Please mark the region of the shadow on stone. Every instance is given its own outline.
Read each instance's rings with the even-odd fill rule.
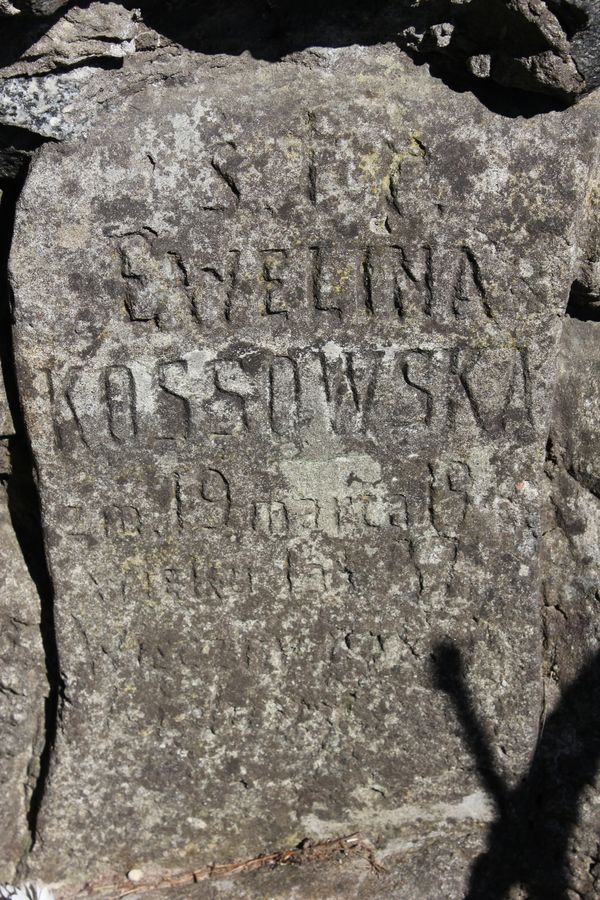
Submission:
[[[581,321],[596,322],[600,322],[600,299],[596,293],[590,292],[588,286],[576,280],[572,286],[566,311],[566,315],[571,318]]]
[[[406,28],[424,32],[436,19],[437,3],[415,7],[411,0],[372,0],[367,4],[359,0],[333,0],[327,4],[312,0],[212,0],[199,4],[193,0],[127,0],[121,4],[128,9],[139,9],[143,21],[162,35],[190,50],[208,55],[239,55],[246,53],[257,59],[274,63],[308,48],[340,48],[354,45],[369,46],[385,43],[395,43],[409,54],[417,65],[428,64],[432,75],[459,93],[470,91],[491,111],[510,117],[528,117],[564,108],[569,104],[562,99],[513,87],[505,87],[490,80],[473,77],[465,70],[463,36],[451,39],[443,54],[411,51],[410,44],[402,34]],[[48,19],[16,18],[2,24],[5,32],[0,50],[0,67],[9,65],[17,59],[50,28],[61,15],[68,14],[68,3]],[[514,52],[539,50],[536,32],[526,41],[521,25],[512,30],[506,40]],[[493,35],[497,30],[492,23],[487,30]],[[482,14],[479,19],[484,23],[491,16]],[[84,8],[90,2],[76,4]],[[482,46],[488,47],[484,36]]]
[[[567,900],[570,895],[568,860],[569,843],[579,815],[579,802],[583,789],[593,782],[600,766],[600,651],[593,657],[563,694],[559,704],[542,725],[537,746],[529,769],[514,788],[510,788],[496,771],[489,742],[477,713],[465,675],[460,651],[453,644],[441,644],[433,654],[435,685],[449,696],[484,785],[496,803],[497,816],[489,831],[487,851],[475,861],[466,900],[500,900],[507,897],[510,889],[517,885],[525,889],[530,900]]]
[[[520,117],[528,119],[551,112],[559,112],[568,108],[569,103],[558,98],[513,87],[504,87],[487,79],[483,80],[469,77],[451,57],[419,54],[405,47],[407,53],[417,65],[428,65],[432,76],[439,79],[456,93],[472,93],[480,103],[492,112],[507,118],[515,118]]]
[[[38,19],[34,18],[17,16],[8,18],[0,17],[0,68],[6,67],[17,61],[26,51],[30,47],[40,39],[64,13],[65,9],[57,11],[52,17]]]
[[[174,40],[193,50],[205,53],[238,55],[248,51],[253,57],[269,61],[277,61],[292,53],[311,47],[342,47],[354,44],[369,45],[396,41],[400,30],[413,21],[414,15],[407,0],[373,0],[368,4],[355,0],[338,0],[325,4],[312,0],[209,0],[200,8],[184,0],[169,0],[165,3],[151,0],[142,6],[142,13],[147,23]]]
[[[223,54],[238,55],[248,51],[253,57],[269,61],[278,61],[293,53],[312,47],[323,48],[345,47],[355,44],[367,46],[383,43],[396,43],[408,52],[417,64],[429,64],[432,75],[442,80],[452,89],[459,92],[472,91],[488,109],[503,115],[528,117],[567,106],[562,100],[496,84],[469,76],[464,70],[460,46],[455,54],[451,45],[443,58],[433,54],[412,53],[402,35],[404,29],[424,30],[434,21],[436,4],[426,4],[418,8],[409,0],[373,0],[369,4],[356,0],[335,0],[327,4],[311,0],[210,0],[200,8],[187,0],[169,0],[165,3],[149,0],[141,7],[144,20],[162,34],[190,49],[207,54]],[[521,25],[509,39],[529,49],[537,49],[536,36],[524,41]],[[492,35],[497,30],[492,22],[488,29]]]

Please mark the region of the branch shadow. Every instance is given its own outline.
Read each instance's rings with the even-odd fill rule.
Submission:
[[[545,722],[530,767],[513,789],[506,785],[495,768],[488,740],[478,718],[465,675],[461,653],[453,644],[445,643],[435,647],[433,659],[435,685],[449,696],[484,785],[495,801],[497,813],[489,831],[487,849],[476,861],[472,870],[466,900],[499,900],[506,897],[511,888],[518,885],[526,890],[530,900],[569,900],[571,888],[568,865],[568,846],[579,817],[579,803],[583,789],[592,783],[600,765],[600,651],[581,669],[576,679],[564,692],[558,705]]]

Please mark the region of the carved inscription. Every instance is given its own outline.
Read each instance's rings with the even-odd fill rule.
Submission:
[[[78,443],[89,447],[101,440],[117,444],[142,443],[149,439],[191,441],[211,436],[226,440],[253,433],[277,441],[301,442],[316,429],[325,434],[374,437],[386,443],[400,433],[437,432],[467,424],[486,434],[502,431],[512,422],[528,422],[531,403],[527,354],[518,350],[461,350],[347,349],[329,343],[322,348],[298,348],[281,355],[259,348],[210,358],[204,353],[191,353],[187,358],[156,362],[150,373],[140,366],[72,367],[61,375],[47,372],[47,391],[58,449]]]
[[[110,587],[154,604],[173,598],[185,603],[191,599],[236,600],[269,594],[300,598],[330,591],[346,593],[369,588],[378,571],[356,555],[357,537],[367,546],[373,537],[380,552],[386,547],[398,589],[419,596],[443,566],[447,585],[451,585],[472,488],[472,476],[469,465],[458,460],[424,466],[419,481],[408,484],[410,499],[405,494],[377,495],[378,485],[374,485],[372,493],[361,492],[351,496],[293,497],[247,499],[236,480],[211,467],[196,473],[175,473],[172,503],[158,510],[148,509],[148,498],[134,505],[111,504],[101,508],[65,507],[62,511],[66,539],[93,543],[105,537],[117,551],[127,546],[145,547],[150,538],[180,530],[188,551],[196,545],[201,550],[184,564],[175,560],[162,567],[135,552],[125,566],[124,580],[117,574]],[[255,560],[237,547],[237,540],[249,537],[257,555]],[[220,541],[236,537],[236,542],[224,549]],[[271,548],[267,558],[261,558],[265,540]]]
[[[262,538],[273,539],[305,536],[317,532],[332,537],[345,537],[366,534],[371,530],[387,530],[395,536],[427,521],[440,536],[453,538],[464,519],[472,478],[468,464],[459,461],[442,464],[429,463],[423,468],[417,483],[411,481],[412,500],[404,493],[389,491],[378,479],[369,484],[362,482],[346,495],[321,480],[314,481],[315,496],[301,496],[285,491],[278,496],[247,497],[242,478],[211,467],[202,467],[176,472],[162,484],[160,507],[152,508],[152,496],[124,504],[115,496],[113,501],[98,509],[91,509],[82,505],[71,505],[61,508],[61,518],[65,534],[70,537],[105,536],[113,540],[145,538],[153,532],[162,533],[176,528],[191,536],[207,531],[231,534],[253,532]],[[330,469],[343,468],[349,462],[342,458],[326,461]],[[161,528],[156,528],[160,516]]]
[[[145,323],[159,329],[181,328],[193,321],[203,332],[220,325],[280,320],[291,323],[308,319],[332,327],[337,324],[380,320],[401,325],[416,316],[442,323],[467,324],[495,319],[482,269],[474,251],[465,245],[443,250],[432,244],[375,243],[359,247],[332,244],[295,247],[282,246],[253,249],[226,248],[214,258],[186,262],[176,250],[157,248],[149,231],[123,238],[118,248],[122,262],[121,273],[124,284],[124,306],[132,323]]]

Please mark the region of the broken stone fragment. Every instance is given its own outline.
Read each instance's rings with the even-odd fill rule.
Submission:
[[[62,140],[85,129],[91,111],[95,105],[92,99],[96,91],[95,84],[98,74],[97,63],[121,65],[125,57],[135,52],[135,37],[140,29],[134,12],[114,3],[105,4],[96,2],[85,8],[72,8],[13,62],[0,70],[0,124],[34,133],[43,137]]]
[[[481,54],[472,56],[467,59],[467,66],[472,75],[478,78],[486,78],[490,76],[491,70],[491,58],[489,54]]]
[[[73,103],[94,77],[94,68],[83,67],[59,74],[28,77],[23,76],[0,81],[0,123],[32,132],[45,138],[64,139],[82,130],[87,122],[77,115],[72,116]]]

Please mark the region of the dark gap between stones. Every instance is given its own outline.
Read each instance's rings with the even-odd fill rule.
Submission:
[[[27,817],[32,847],[35,843],[38,817],[46,786],[57,729],[60,703],[63,692],[60,671],[54,619],[54,592],[46,557],[41,525],[40,505],[34,461],[29,443],[20,402],[14,360],[12,340],[12,309],[11,292],[8,276],[8,259],[12,238],[16,205],[26,176],[26,165],[18,178],[2,183],[2,201],[0,205],[0,359],[7,397],[16,433],[9,440],[11,473],[7,483],[8,503],[12,524],[26,564],[40,599],[40,629],[44,650],[49,692],[45,700],[44,719],[45,736],[36,783],[31,795]]]
[[[566,315],[570,318],[590,322],[600,322],[600,300],[592,297],[584,286],[576,280],[572,285],[566,310]]]

